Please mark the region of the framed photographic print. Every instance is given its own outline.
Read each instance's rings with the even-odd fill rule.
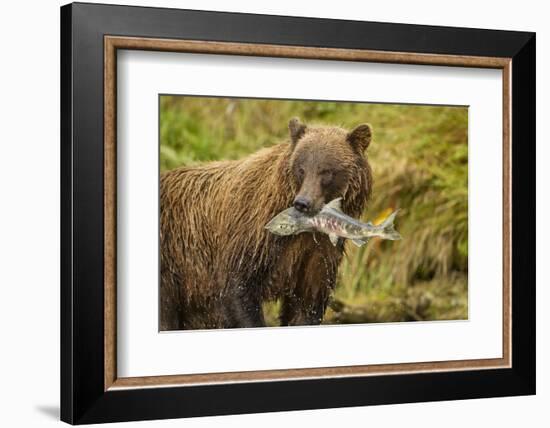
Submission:
[[[533,33],[75,3],[61,8],[61,190],[62,194],[61,335],[61,419],[75,424],[535,394],[535,37]]]

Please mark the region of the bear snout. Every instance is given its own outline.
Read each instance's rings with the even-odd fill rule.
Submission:
[[[293,203],[294,208],[299,211],[303,213],[310,213],[313,205],[311,199],[307,197],[299,195],[295,199]]]

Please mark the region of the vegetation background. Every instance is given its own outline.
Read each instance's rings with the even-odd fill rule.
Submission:
[[[365,122],[373,126],[373,140],[367,152],[374,176],[373,197],[362,216],[363,220],[380,221],[394,209],[401,208],[396,224],[404,240],[392,242],[374,239],[361,249],[348,244],[333,298],[323,323],[397,322],[401,321],[466,319],[468,315],[467,281],[468,263],[468,109],[464,107],[328,102],[160,96],[160,159],[161,171],[181,166],[223,159],[239,159],[263,147],[283,142],[288,136],[287,124],[290,117],[298,116],[306,123],[317,123],[343,126],[348,129]],[[278,301],[265,305],[266,319],[269,325],[277,325]]]

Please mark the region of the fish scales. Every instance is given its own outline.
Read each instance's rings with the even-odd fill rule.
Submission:
[[[394,228],[393,222],[396,215],[397,211],[392,213],[379,225],[374,225],[370,222],[364,223],[343,213],[340,206],[341,197],[330,202],[323,207],[319,213],[313,216],[309,216],[296,210],[292,207],[283,211],[273,218],[266,226],[268,230],[277,235],[286,236],[307,232],[318,231],[327,234],[334,246],[338,243],[339,238],[344,238],[352,240],[355,244],[360,246],[365,244],[372,237],[379,237],[383,239],[394,240],[402,239],[400,235]]]

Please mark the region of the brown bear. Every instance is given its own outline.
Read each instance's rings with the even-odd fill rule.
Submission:
[[[343,197],[342,210],[355,218],[362,213],[372,189],[371,170],[365,152],[371,140],[371,127],[365,123],[350,131],[337,127],[303,125],[297,118],[289,121],[289,141],[259,151],[240,160],[207,163],[201,166],[181,167],[162,174],[160,183],[160,243],[161,275],[160,298],[160,330],[251,327],[265,326],[262,302],[281,299],[280,325],[311,325],[321,323],[331,292],[335,285],[338,267],[344,251],[343,239],[334,247],[327,236],[319,233],[306,233],[294,236],[276,236],[266,231],[265,226],[276,214],[292,205],[308,215],[313,215],[334,198]]]

